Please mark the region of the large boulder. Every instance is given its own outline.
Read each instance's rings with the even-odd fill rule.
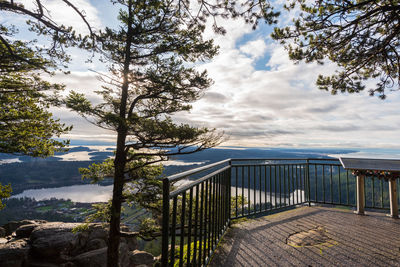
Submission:
[[[40,224],[46,223],[46,221],[42,220],[23,220],[21,221],[12,221],[2,226],[5,230],[5,236],[10,235],[15,231],[21,226],[24,225],[35,224],[39,225]]]
[[[155,262],[154,257],[153,255],[147,252],[143,251],[136,250],[130,253],[130,264],[133,266],[137,266],[141,265],[148,266],[153,266],[154,262]]]
[[[27,239],[18,239],[4,244],[0,244],[0,267],[17,267],[28,266],[28,259],[30,247],[27,241]]]
[[[130,251],[134,251],[134,250],[138,249],[138,242],[136,237],[124,237],[126,238],[121,238],[121,243],[125,243],[128,247],[128,248]]]
[[[89,226],[87,231],[89,234],[88,238],[90,239],[88,240],[96,239],[100,239],[107,240],[108,238],[108,229],[107,225],[105,225],[98,223],[89,224]]]
[[[93,267],[106,267],[107,263],[107,247],[106,247],[86,252],[78,255],[72,259],[72,262],[78,266]]]
[[[87,251],[96,250],[102,248],[107,247],[107,244],[105,240],[96,238],[96,239],[89,240],[87,243],[86,248]]]
[[[23,225],[16,229],[16,237],[19,238],[29,238],[32,231],[39,225],[37,224],[26,224],[28,225]]]
[[[63,255],[69,255],[74,254],[73,252],[81,250],[84,245],[86,245],[87,237],[79,233],[73,233],[71,230],[80,224],[74,223],[70,223],[54,222],[52,223],[47,223],[36,227],[32,232],[30,236],[30,240],[32,248],[33,255],[40,258],[47,258],[51,259],[58,258]]]
[[[82,233],[88,233],[88,241],[86,250],[89,251],[95,249],[97,249],[103,247],[105,242],[105,246],[107,245],[108,241],[108,224],[93,223],[89,225],[88,230]],[[138,247],[137,237],[123,237],[120,239],[121,243],[125,243],[128,247],[128,249],[132,251],[137,249]],[[129,228],[126,228],[128,227],[122,225],[121,228],[122,231],[129,232]],[[99,241],[99,240],[103,240],[104,242]]]
[[[93,250],[77,255],[71,260],[74,264],[78,266],[93,267],[98,267],[96,266],[102,267],[107,265],[107,247],[106,247],[95,250]],[[131,262],[130,253],[132,253],[128,250],[128,246],[125,243],[121,243],[120,246],[119,253],[120,267],[128,267],[132,266],[130,260]]]

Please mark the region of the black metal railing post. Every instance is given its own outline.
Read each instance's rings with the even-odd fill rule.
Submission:
[[[228,217],[227,215],[228,222],[228,226],[232,225],[231,224],[231,188],[232,170],[233,172],[232,165],[232,160],[230,160],[229,163],[230,168],[227,170],[228,174],[227,193],[227,203],[226,203],[228,210]],[[236,183],[236,189],[237,187],[237,182]],[[236,208],[236,214],[237,212],[237,207]],[[237,177],[236,180],[237,181]],[[237,206],[237,204],[235,205]]]
[[[311,192],[310,181],[309,164],[309,159],[307,159],[306,162],[306,176],[307,190],[306,203],[308,200],[308,206],[311,206]]]
[[[162,225],[162,250],[161,265],[163,266],[167,266],[168,264],[168,256],[169,234],[169,218],[170,200],[169,198],[170,182],[168,178],[164,178],[163,181],[163,204]]]

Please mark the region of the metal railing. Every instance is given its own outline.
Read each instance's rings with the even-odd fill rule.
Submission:
[[[231,169],[232,185],[232,201],[233,211],[231,215],[232,219],[253,215],[263,212],[295,206],[306,202],[305,192],[306,182],[306,165],[303,160],[291,159],[232,159]]]
[[[308,176],[308,180],[310,185],[309,192],[309,202],[324,204],[328,204],[348,206],[356,206],[355,192],[355,176],[352,175],[350,171],[344,170],[341,164],[336,160],[307,160]]]
[[[204,266],[208,263],[222,236],[227,229],[232,219],[256,215],[285,209],[305,204],[329,204],[356,207],[356,178],[348,170],[344,170],[338,160],[332,159],[228,159],[168,177],[163,180],[163,212],[162,235],[162,266]],[[371,177],[365,180],[365,202],[367,208],[385,209],[389,207],[389,193],[384,181]],[[195,175],[201,175],[195,180],[189,180]],[[182,184],[176,188],[172,186],[177,182]]]
[[[230,183],[231,181],[230,160],[227,160],[219,162],[166,178],[163,181],[163,203],[162,266],[189,265],[201,266],[207,264],[221,237],[226,230],[230,220]],[[221,168],[175,190],[171,191],[171,185],[176,182],[183,180],[197,173],[209,171],[218,166]]]

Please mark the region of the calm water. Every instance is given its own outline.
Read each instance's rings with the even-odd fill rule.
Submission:
[[[96,202],[106,202],[111,198],[112,190],[112,185],[106,186],[100,186],[96,184],[88,184],[84,185],[75,185],[56,188],[36,189],[26,190],[19,194],[11,196],[15,198],[28,197],[36,199],[38,201],[51,198],[64,199],[69,199],[75,202],[91,203]],[[260,191],[256,190],[250,189],[250,198],[248,194],[249,190],[246,188],[243,195],[252,203],[260,203]],[[261,195],[261,203],[272,201],[272,204],[275,204],[275,195],[270,196],[268,191],[266,195],[262,190]],[[296,190],[294,194],[290,193],[290,202],[294,202],[297,197],[304,199],[304,191]],[[289,203],[289,198],[282,195],[282,203]],[[236,196],[236,188],[232,186],[231,191],[232,196]],[[242,194],[241,188],[238,188],[238,195]],[[277,197],[279,204],[279,194]],[[181,183],[182,185],[186,183]]]
[[[28,197],[36,199],[38,201],[46,199],[54,198],[61,199],[69,199],[75,202],[91,203],[96,202],[107,202],[111,197],[112,189],[112,185],[106,186],[100,186],[96,184],[87,184],[85,185],[77,185],[54,188],[32,189],[23,191],[21,194],[11,196],[15,198]]]
[[[77,185],[54,188],[31,189],[23,191],[22,193],[11,196],[15,198],[20,198],[27,197],[36,199],[38,201],[46,199],[54,198],[59,199],[69,199],[74,202],[92,203],[97,202],[107,202],[111,198],[113,185],[102,186],[95,184],[86,184],[84,185]],[[183,180],[179,182],[178,186],[182,186],[192,181]]]

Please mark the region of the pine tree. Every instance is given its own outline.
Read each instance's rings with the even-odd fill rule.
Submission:
[[[167,160],[174,155],[192,153],[216,146],[222,141],[222,134],[213,129],[192,127],[186,124],[176,124],[170,116],[177,112],[191,110],[191,103],[199,99],[212,82],[205,72],[197,72],[192,64],[198,61],[211,59],[218,51],[212,40],[203,40],[202,36],[207,18],[221,16],[244,17],[247,22],[256,25],[259,18],[265,18],[268,23],[274,23],[273,18],[278,14],[271,11],[271,6],[265,1],[248,1],[242,5],[243,11],[239,12],[234,1],[215,1],[214,5],[206,1],[200,1],[196,14],[192,13],[190,0],[172,1],[148,0],[144,1],[121,0],[112,2],[122,7],[119,13],[120,26],[117,30],[106,28],[97,39],[104,63],[108,64],[108,74],[99,75],[105,86],[97,92],[104,98],[102,103],[94,105],[82,94],[72,92],[66,102],[67,106],[76,111],[99,127],[116,132],[117,138],[115,158],[106,161],[102,164],[95,164],[83,172],[84,177],[89,177],[96,181],[110,175],[115,179],[109,213],[101,213],[110,217],[110,227],[107,257],[109,266],[118,266],[118,251],[120,238],[130,234],[120,231],[121,204],[125,201],[133,201],[151,210],[159,209],[161,199],[160,188],[162,167],[154,164]],[[224,33],[224,28],[215,23],[213,27],[216,32]]]
[[[0,0],[0,14],[10,13],[15,16],[26,17],[29,29],[45,38],[50,36],[51,42],[49,48],[37,45],[36,41],[20,41],[16,36],[18,29],[15,25],[5,25],[7,21],[0,25],[0,153],[22,154],[32,156],[46,157],[54,154],[55,151],[61,150],[70,142],[53,139],[72,129],[54,118],[48,110],[49,106],[59,104],[59,92],[64,89],[63,85],[50,83],[42,79],[42,74],[52,74],[53,70],[60,66],[65,68],[70,59],[64,48],[71,46],[90,48],[89,37],[76,34],[71,27],[56,24],[49,15],[41,0],[36,0],[36,10],[30,10],[20,3],[12,1]],[[73,9],[87,26],[92,36],[94,35],[82,11],[67,0],[61,0],[65,5]],[[11,185],[2,186],[0,183],[0,200],[10,196],[11,190]],[[0,209],[4,207],[0,202]]]
[[[55,151],[65,146],[66,142],[56,141],[53,137],[58,137],[71,129],[58,121],[52,118],[52,114],[47,110],[51,104],[57,102],[57,95],[64,87],[58,84],[52,84],[41,79],[39,70],[52,67],[52,64],[37,53],[28,47],[27,43],[20,41],[14,41],[9,43],[12,50],[11,53],[5,44],[0,43],[0,53],[1,57],[0,68],[0,152],[5,153],[20,154],[45,157],[54,154]],[[25,60],[19,60],[21,58]]]
[[[294,21],[294,25],[282,28],[275,28],[272,37],[286,45],[290,58],[295,61],[316,62],[322,64],[326,58],[337,64],[338,68],[336,74],[329,76],[319,75],[317,84],[320,89],[328,90],[333,94],[340,92],[357,93],[365,89],[365,80],[377,80],[376,86],[368,89],[371,95],[378,93],[381,98],[385,98],[385,90],[400,90],[400,79],[400,42],[399,38],[400,32],[400,1],[373,1],[367,0],[363,1],[355,0],[348,1],[326,0],[311,2],[303,0],[292,0],[286,7],[290,11],[300,6],[301,13]]]
[[[83,12],[76,6],[65,0],[59,1],[66,7],[70,8],[80,16],[82,23],[87,26],[90,36],[82,36],[76,33],[73,28],[58,24],[54,21],[41,0],[34,1],[36,5],[34,9],[29,9],[19,2],[0,0],[0,14],[12,14],[26,19],[28,29],[49,42],[48,46],[38,44],[37,40],[25,41],[18,40],[18,35],[19,28],[11,22],[5,21],[0,26],[0,153],[13,153],[44,157],[53,155],[55,150],[59,150],[66,146],[69,142],[62,142],[52,139],[69,131],[72,127],[67,127],[58,120],[52,118],[52,114],[48,110],[49,106],[61,104],[58,93],[64,89],[64,85],[51,83],[43,80],[43,74],[52,75],[56,69],[65,70],[71,58],[65,49],[71,46],[76,46],[88,49],[94,44],[89,41],[94,39],[94,34]]]
[[[124,186],[128,183],[139,184],[142,180],[147,182],[159,173],[154,163],[167,160],[169,156],[195,152],[218,145],[221,140],[221,135],[212,129],[192,127],[186,124],[175,124],[169,115],[173,113],[191,109],[190,103],[196,100],[211,83],[205,72],[198,72],[187,64],[200,59],[208,59],[214,56],[217,50],[212,41],[204,41],[201,36],[204,29],[201,25],[182,25],[182,18],[175,15],[176,7],[169,2],[152,0],[138,1],[119,1],[122,8],[119,14],[120,29],[114,30],[107,28],[99,37],[104,60],[109,62],[109,74],[101,76],[105,84],[99,93],[104,99],[103,103],[93,106],[83,95],[73,92],[69,96],[67,103],[69,107],[90,119],[98,126],[115,131],[117,135],[117,141],[115,159],[98,168],[92,166],[92,171],[100,176],[104,175],[104,171],[112,169],[114,184],[110,214],[110,231],[108,249],[108,266],[117,266],[119,242],[121,236],[120,227],[121,205],[126,197],[124,195]]]

